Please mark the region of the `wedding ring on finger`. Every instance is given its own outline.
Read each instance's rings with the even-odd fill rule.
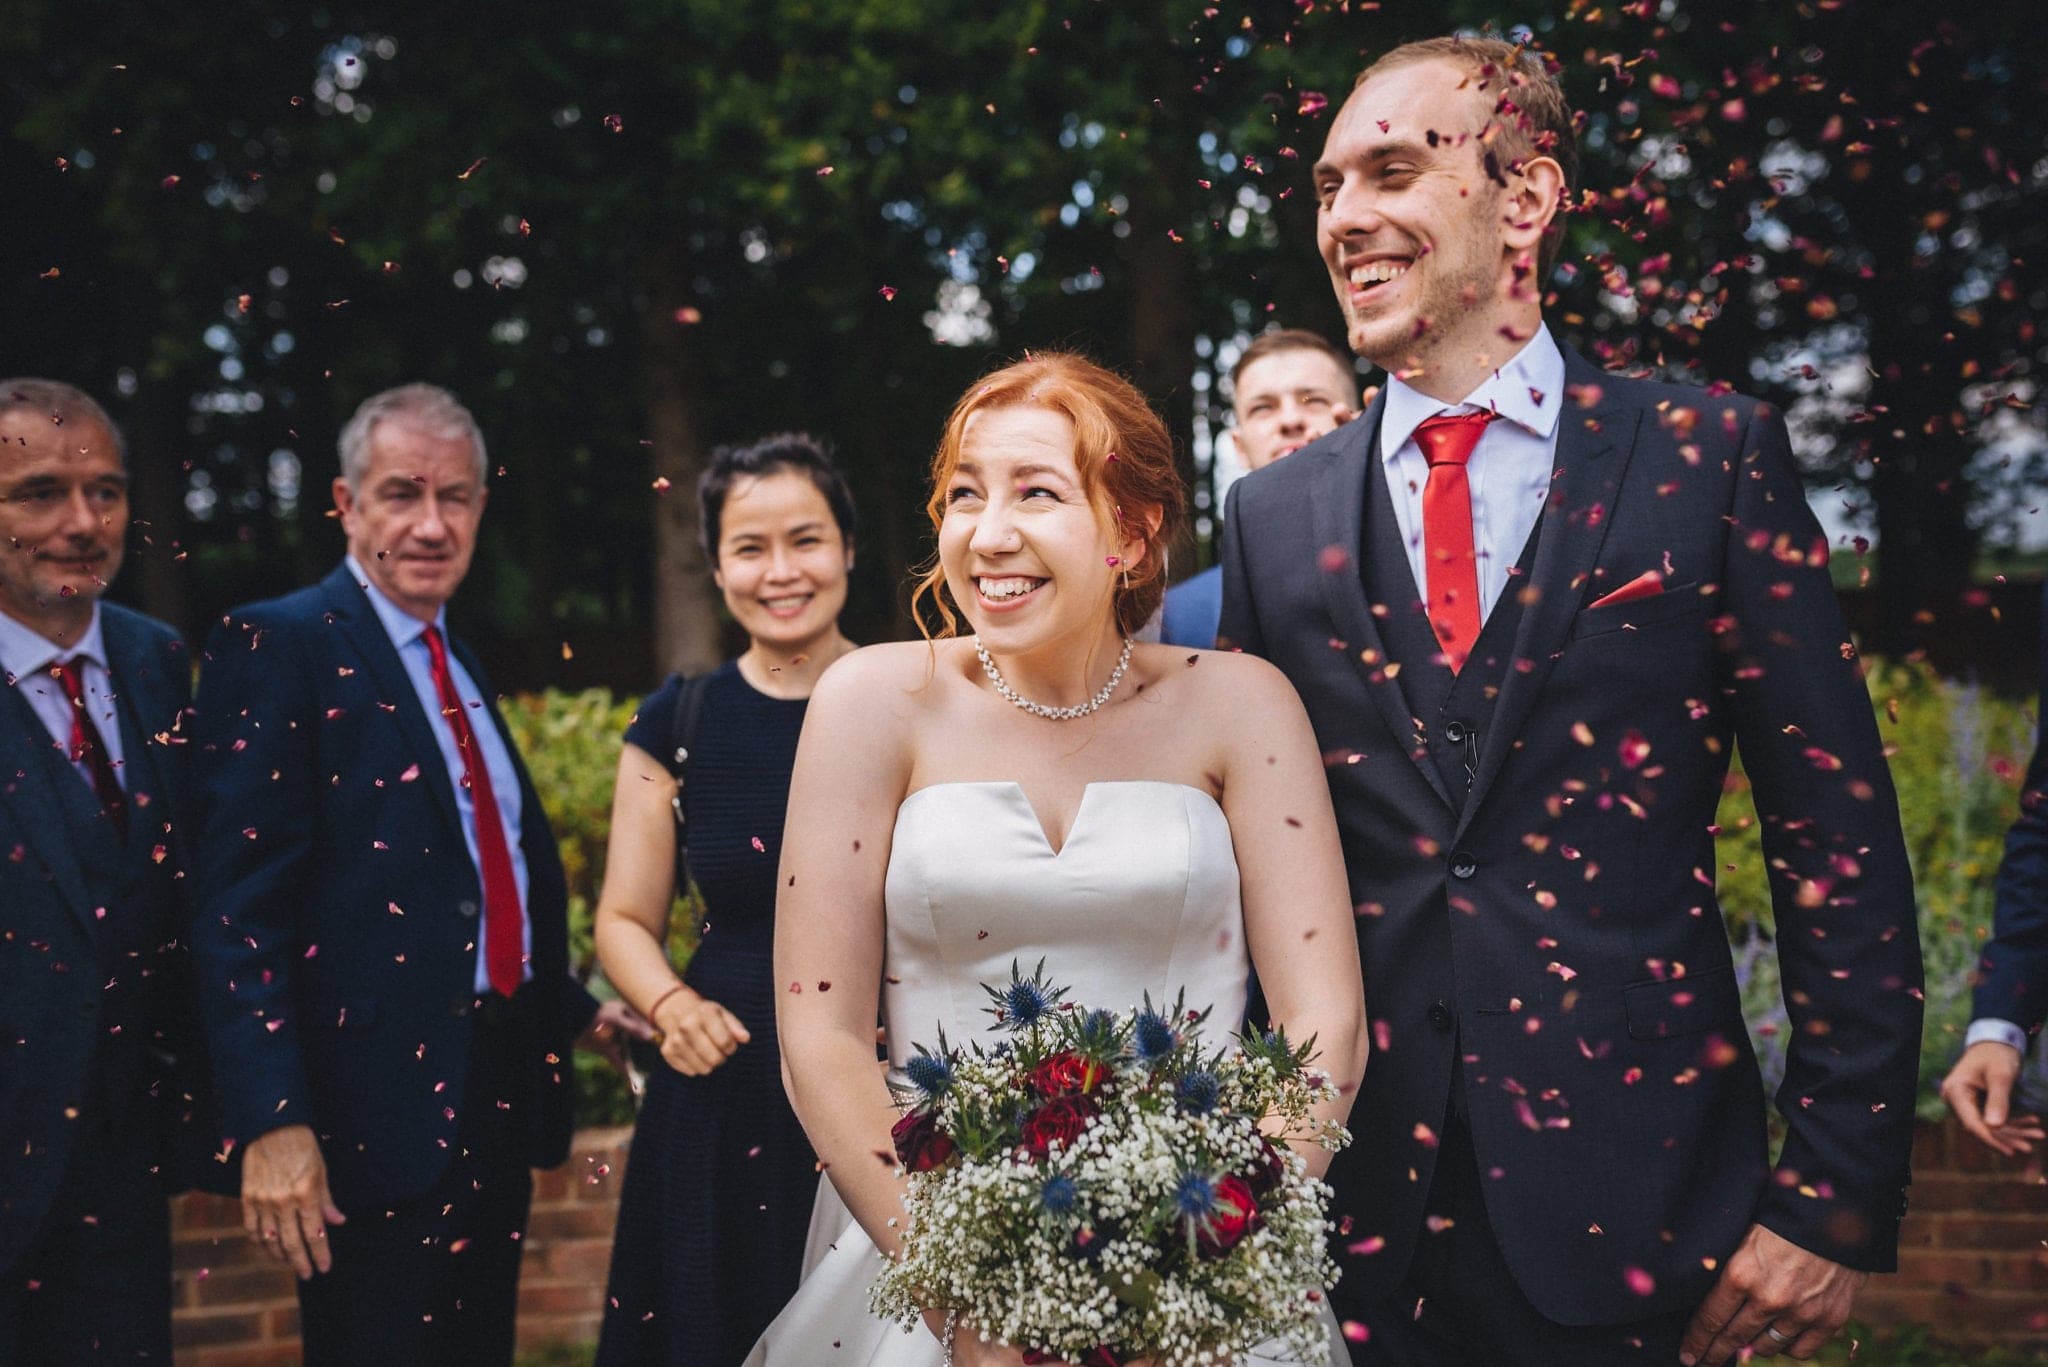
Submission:
[[[1788,1345],[1793,1341],[1792,1336],[1787,1335],[1778,1330],[1774,1324],[1767,1324],[1764,1328],[1764,1332],[1772,1339],[1775,1344],[1781,1347]]]

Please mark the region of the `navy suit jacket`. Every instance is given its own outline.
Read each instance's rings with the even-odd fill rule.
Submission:
[[[203,911],[197,941],[228,1138],[241,1145],[283,1125],[309,1124],[320,1137],[335,1200],[344,1208],[395,1202],[427,1190],[449,1163],[464,1102],[482,892],[459,822],[455,794],[427,714],[363,589],[343,566],[315,587],[231,612],[207,642],[199,691],[195,754],[207,841],[199,872]],[[518,1107],[528,1163],[548,1167],[566,1158],[573,1124],[572,1042],[596,1007],[569,971],[564,871],[541,802],[515,749],[522,796],[521,847],[528,867],[533,979],[521,992],[536,1009],[519,1014],[526,1093]],[[450,646],[489,699],[483,674],[459,641]],[[494,704],[489,720],[511,741]]]
[[[2008,834],[1996,887],[1993,935],[1982,950],[1979,981],[1974,994],[1973,1015],[2010,1021],[2031,1035],[2039,1032],[2048,1014],[2048,717],[2037,723],[2037,745],[2025,777],[2019,812]],[[2048,706],[2048,586],[2044,586],[2044,617],[2040,706]]]
[[[1922,1013],[1916,912],[1895,799],[1868,697],[1826,569],[1825,537],[1808,508],[1781,419],[1752,399],[1609,375],[1571,353],[1549,497],[1508,669],[1466,794],[1451,792],[1433,755],[1443,720],[1414,716],[1359,574],[1367,478],[1383,478],[1378,442],[1383,399],[1358,420],[1233,485],[1225,517],[1223,638],[1282,667],[1302,696],[1324,754],[1350,878],[1375,1050],[1351,1116],[1355,1142],[1334,1161],[1341,1300],[1390,1295],[1412,1260],[1455,1075],[1461,1088],[1499,1246],[1526,1296],[1553,1322],[1618,1323],[1696,1305],[1753,1220],[1827,1257],[1867,1270],[1893,1267],[1910,1151]],[[1789,1132],[1774,1175],[1767,1162],[1764,1099],[1715,893],[1715,809],[1737,744],[1758,805],[1793,1033],[1778,1105]],[[1669,576],[1661,594],[1594,608],[1592,602],[1652,569]]]
[[[1221,610],[1223,577],[1221,566],[1212,566],[1169,588],[1165,596],[1161,640],[1168,645],[1206,649],[1214,649]]]
[[[180,893],[189,858],[185,725],[191,686],[190,656],[169,627],[131,611],[105,603],[101,621],[125,754],[131,833],[126,846],[132,881],[119,868],[91,868],[63,808],[78,799],[53,785],[72,780],[49,764],[50,737],[23,697],[0,697],[0,911],[0,1155],[0,1270],[9,1267],[33,1238],[64,1176],[79,1123],[136,1125],[161,1168],[167,1193],[190,1185],[207,1167],[214,1144],[197,1001],[186,939],[191,907]],[[107,1048],[129,1049],[139,1069],[118,1068],[112,1118],[96,1114],[87,1093],[96,1054]],[[128,893],[109,899],[105,889],[124,883]]]

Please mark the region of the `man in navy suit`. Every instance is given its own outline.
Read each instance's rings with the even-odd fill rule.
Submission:
[[[1286,328],[1261,333],[1242,352],[1230,371],[1233,424],[1228,435],[1247,471],[1256,471],[1319,438],[1353,416],[1360,398],[1351,363],[1326,337],[1306,329]],[[1215,644],[1222,600],[1222,570],[1218,564],[1193,575],[1169,589],[1164,598],[1161,639],[1168,644],[1211,650]]]
[[[170,1250],[167,1195],[187,1185],[213,1143],[200,1066],[198,1007],[184,939],[190,916],[182,885],[189,847],[183,728],[190,698],[190,657],[170,627],[100,599],[121,566],[129,517],[125,455],[116,428],[97,403],[75,388],[45,379],[0,380],[0,754],[0,1155],[0,1367],[79,1362],[170,1362]]]
[[[198,948],[208,993],[207,1023],[220,1063],[227,1141],[242,1148],[244,1220],[251,1235],[300,1275],[301,1332],[308,1363],[508,1363],[513,1352],[520,1242],[531,1198],[530,1168],[564,1161],[573,1123],[572,1045],[593,1021],[628,1023],[615,1002],[603,1014],[569,972],[565,878],[544,812],[474,658],[446,632],[445,607],[467,573],[488,490],[485,442],[472,417],[446,390],[411,384],[367,399],[343,430],[333,495],[348,542],[345,562],[317,586],[231,612],[207,643],[198,702],[197,755],[207,839]]]
[[[1871,708],[1781,418],[1751,399],[1602,373],[1544,328],[1541,292],[1576,171],[1572,114],[1541,56],[1499,41],[1442,39],[1395,49],[1368,68],[1334,120],[1315,172],[1319,244],[1356,350],[1389,372],[1384,390],[1357,421],[1232,487],[1225,524],[1223,637],[1278,664],[1299,689],[1322,745],[1351,877],[1375,1052],[1351,1119],[1355,1142],[1334,1161],[1338,1309],[1365,1327],[1359,1360],[1395,1363],[1722,1363],[1741,1351],[1809,1358],[1842,1323],[1869,1272],[1892,1268],[1908,1175],[1922,1011],[1916,911],[1894,795]],[[1788,1132],[1777,1162],[1767,1159],[1765,1102],[1714,889],[1716,807],[1738,746],[1760,818],[1792,1037],[1778,1105]]]
[[[1987,1146],[2004,1155],[2030,1151],[2047,1136],[2039,1116],[2013,1116],[2014,1090],[2030,1036],[2038,1035],[2048,1014],[2048,715],[2037,722],[2037,745],[2024,779],[2019,812],[2009,831],[1996,885],[1993,936],[1983,947],[1964,1052],[1942,1085],[1942,1095],[1965,1128]],[[2048,705],[2048,586],[2044,586],[2044,621],[2039,708]]]

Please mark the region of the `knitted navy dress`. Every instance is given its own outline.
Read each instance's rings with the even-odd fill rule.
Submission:
[[[708,1076],[690,1077],[660,1066],[648,1080],[624,1181],[597,1362],[602,1367],[728,1367],[740,1361],[796,1288],[818,1176],[813,1153],[787,1101],[780,1074],[771,961],[775,883],[793,762],[807,701],[769,698],[747,683],[734,663],[727,663],[706,684],[683,791],[682,853],[706,906],[701,943],[684,977],[690,987],[736,1014],[753,1037]],[[673,677],[644,702],[625,739],[674,770],[673,728],[682,685]]]

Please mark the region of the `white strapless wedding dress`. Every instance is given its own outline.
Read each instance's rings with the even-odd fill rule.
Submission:
[[[1231,830],[1218,804],[1203,790],[1161,780],[1088,784],[1064,846],[1054,851],[1022,787],[1011,781],[941,783],[912,792],[899,808],[886,880],[886,946],[883,1006],[892,1063],[900,1067],[919,1044],[935,1047],[940,1028],[954,1044],[984,1039],[992,1021],[982,984],[1007,984],[1013,960],[1028,975],[1042,957],[1047,984],[1070,988],[1068,1000],[1089,1008],[1124,1010],[1149,991],[1155,1003],[1185,989],[1187,1006],[1212,1012],[1204,1034],[1217,1045],[1240,1026],[1247,996],[1248,964]],[[937,1367],[943,1356],[937,1340],[920,1326],[909,1332],[868,1312],[869,1287],[881,1266],[879,1254],[826,1181],[821,1181],[803,1283],[747,1359],[747,1367]],[[1333,1364],[1347,1360],[1332,1318]],[[1289,1359],[1254,1355],[1246,1364],[1279,1364]]]

